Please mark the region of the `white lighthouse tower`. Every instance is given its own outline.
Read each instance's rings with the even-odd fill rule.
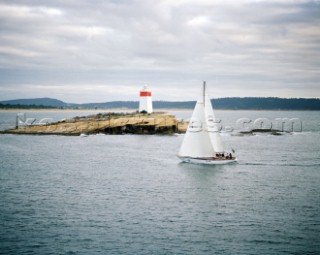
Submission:
[[[147,113],[151,113],[153,112],[152,101],[152,95],[151,91],[149,91],[147,86],[146,84],[140,92],[140,99],[139,108],[139,112],[146,111]]]

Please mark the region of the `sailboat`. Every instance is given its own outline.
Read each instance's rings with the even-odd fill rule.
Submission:
[[[225,152],[219,131],[220,131],[215,118],[210,99],[206,91],[206,82],[204,82],[202,88],[201,95],[198,99],[191,118],[188,127],[178,154],[178,156],[183,162],[203,164],[224,164],[236,162],[237,158],[231,153]]]

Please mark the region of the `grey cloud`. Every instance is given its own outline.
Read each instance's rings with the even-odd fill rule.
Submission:
[[[320,76],[318,56],[320,45],[319,13],[320,7],[318,1],[226,1],[225,3],[213,1],[148,1],[144,0],[128,1],[27,1],[3,1],[0,5],[0,93],[8,86],[19,86],[19,84],[33,84],[38,94],[49,92],[36,84],[61,86],[63,92],[65,84],[74,84],[74,88],[88,86],[99,93],[101,84],[131,89],[130,84],[153,83],[159,96],[165,98],[168,93],[176,100],[178,95],[166,91],[179,91],[187,100],[191,99],[194,88],[201,80],[207,79],[213,83],[221,83],[226,90],[220,92],[221,96],[252,96],[264,94],[268,96],[290,96],[294,95],[319,96],[314,90]],[[73,100],[88,100],[85,95],[77,94]],[[65,93],[71,93],[69,89],[65,89]],[[112,99],[112,95],[107,93],[108,98]],[[177,90],[172,90],[172,86],[176,86]],[[2,92],[2,99],[7,99]]]

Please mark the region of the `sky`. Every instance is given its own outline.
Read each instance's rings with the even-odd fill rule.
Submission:
[[[56,0],[52,1],[34,0],[0,0],[0,100],[47,97],[59,99],[71,103],[105,102],[118,100],[137,101],[140,89],[147,84],[152,92],[154,100],[182,101],[196,100],[195,95],[205,80],[212,98],[231,97],[290,97],[320,98],[320,0],[135,0]]]

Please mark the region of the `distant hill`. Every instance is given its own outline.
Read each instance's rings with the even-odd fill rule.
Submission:
[[[216,109],[245,110],[320,110],[320,99],[316,99],[294,98],[290,99],[280,98],[261,98],[251,97],[243,98],[235,97],[233,98],[225,98],[211,99],[212,104],[215,110]],[[177,102],[155,101],[154,104],[154,108],[171,108],[186,109],[190,109],[194,108],[196,102],[194,101]]]
[[[60,107],[67,107],[69,104],[59,100],[50,98],[36,98],[34,99],[18,99],[14,100],[0,101],[0,104],[5,105],[26,105],[32,106],[30,105],[37,106],[46,106],[59,108]]]
[[[240,98],[235,97],[233,98],[224,98],[216,99],[212,100],[213,104],[216,109],[252,110],[312,110],[320,110],[320,99],[312,98],[314,99],[300,98],[289,98],[291,99],[283,98],[271,98],[273,97],[263,98],[250,97]]]
[[[211,100],[215,109],[249,110],[320,110],[320,99],[293,98],[289,99],[283,98],[272,98],[248,97],[244,98],[235,97],[231,98],[225,98],[213,99]],[[135,101],[116,101],[101,103],[71,104],[56,99],[48,98],[37,98],[35,99],[23,99],[0,101],[0,108],[77,108],[96,109],[94,108],[104,109],[121,108],[138,109],[139,102]],[[156,109],[167,109],[171,108],[182,109],[192,109],[195,105],[195,101],[174,102],[168,101],[154,101],[152,106]]]
[[[106,109],[117,108],[121,108],[138,109],[139,105],[140,104],[136,101],[110,101],[112,102],[98,103],[93,103],[81,104],[77,105],[77,107],[86,108],[102,108]]]

